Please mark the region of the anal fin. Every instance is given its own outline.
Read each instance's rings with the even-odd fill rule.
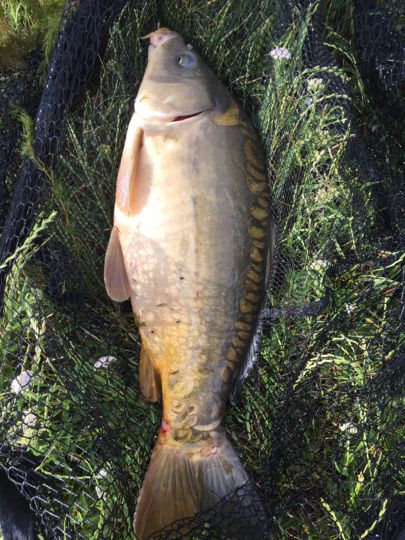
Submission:
[[[141,347],[140,364],[140,385],[142,394],[145,399],[152,402],[160,401],[161,397],[161,389],[160,376],[155,368],[149,355],[144,346]]]

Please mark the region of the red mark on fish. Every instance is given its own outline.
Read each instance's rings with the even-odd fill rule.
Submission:
[[[166,433],[170,431],[171,429],[170,425],[163,417],[160,432],[161,433]]]

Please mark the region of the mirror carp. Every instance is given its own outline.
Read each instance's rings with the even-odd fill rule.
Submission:
[[[265,286],[270,266],[272,217],[265,166],[259,143],[244,113],[190,45],[186,45],[179,34],[165,27],[149,34],[148,64],[135,101],[135,111],[129,124],[117,180],[113,227],[106,254],[104,277],[106,289],[111,299],[120,302],[130,298],[141,336],[140,383],[143,396],[150,401],[163,401],[163,415],[161,427],[137,504],[134,521],[135,533],[142,540],[175,521],[205,510],[248,481],[248,476],[225,434],[224,423],[225,406],[240,372],[253,354],[253,343],[259,312],[265,296]]]

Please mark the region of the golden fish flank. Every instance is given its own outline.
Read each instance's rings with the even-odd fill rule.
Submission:
[[[130,299],[139,325],[142,342],[140,381],[142,394],[152,402],[162,398],[163,410],[162,426],[137,505],[134,524],[137,537],[143,539],[173,522],[204,510],[247,481],[248,477],[232,447],[226,439],[223,423],[226,402],[238,373],[247,358],[259,310],[264,297],[265,277],[269,264],[270,204],[264,165],[258,142],[244,114],[194,50],[175,32],[163,28],[150,34],[147,68],[135,102],[135,112],[129,125],[117,180],[114,223],[105,259],[105,282],[108,294],[115,301]]]

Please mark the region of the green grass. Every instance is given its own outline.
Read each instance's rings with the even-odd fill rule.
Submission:
[[[337,12],[329,5],[329,48],[347,53],[342,66],[307,66],[301,52],[314,13],[310,12],[305,20],[292,19],[282,32],[276,27],[280,9],[274,1],[263,1],[253,14],[248,3],[232,1],[196,2],[177,0],[159,6],[159,22],[181,32],[195,47],[249,113],[265,148],[274,206],[279,220],[280,260],[269,298],[273,308],[309,305],[328,297],[328,308],[313,317],[278,317],[266,332],[257,373],[246,382],[238,405],[228,411],[227,430],[251,476],[272,501],[271,512],[276,538],[345,539],[364,538],[376,532],[403,486],[398,445],[402,437],[400,387],[394,361],[401,345],[396,329],[399,321],[401,277],[404,255],[381,235],[373,194],[374,185],[346,160],[345,153],[353,135],[348,105],[360,111],[368,103],[348,38],[347,23],[335,24]],[[4,360],[0,366],[1,438],[7,438],[13,450],[26,449],[39,460],[37,469],[58,492],[68,512],[56,501],[48,508],[64,519],[49,518],[49,524],[87,539],[132,537],[132,517],[135,500],[143,479],[160,416],[159,407],[144,403],[140,397],[137,370],[140,343],[131,312],[109,301],[103,287],[103,261],[111,225],[116,173],[134,97],[145,67],[145,48],[138,38],[154,28],[156,7],[152,1],[138,13],[126,10],[112,32],[97,88],[84,93],[79,109],[68,117],[66,144],[55,170],[47,172],[51,187],[51,196],[32,234],[18,253],[7,286],[6,315],[1,327],[0,351]],[[39,246],[57,241],[68,248],[72,257],[71,276],[63,285],[63,291],[80,290],[80,302],[60,304],[46,294],[48,277],[37,262]],[[32,380],[18,395],[11,391],[10,381],[23,371],[30,371]],[[291,60],[271,60],[267,53],[278,46],[291,50]],[[106,354],[118,358],[107,368],[94,368],[95,361]],[[344,88],[354,88],[355,104]],[[351,20],[348,4],[343,19]],[[42,485],[44,499],[51,499]]]
[[[25,67],[24,56],[28,53],[40,48],[43,50],[45,61],[43,68],[49,62],[56,37],[64,4],[64,0],[2,0],[0,7],[0,71],[11,69],[21,68]]]

